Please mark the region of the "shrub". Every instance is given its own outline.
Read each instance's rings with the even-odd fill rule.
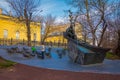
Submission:
[[[111,52],[108,52],[106,55],[107,60],[108,59],[112,59],[112,60],[116,59],[120,59],[118,56]]]

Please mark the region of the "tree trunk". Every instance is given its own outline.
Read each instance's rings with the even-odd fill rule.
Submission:
[[[42,41],[40,42],[44,43],[49,34],[49,31],[51,26],[50,25],[46,25],[47,27],[45,31],[44,36],[42,36]]]
[[[95,35],[93,33],[92,38],[92,44],[95,45]]]
[[[26,23],[27,30],[27,34],[28,46],[31,46],[31,33],[30,26],[30,22],[28,20]]]
[[[116,55],[120,57],[120,29],[118,32],[118,36],[117,47],[115,51]]]
[[[92,32],[92,45],[95,45],[96,38],[95,31],[94,30],[90,31]]]
[[[31,15],[28,17],[28,14],[25,7],[24,12],[24,13],[26,24],[27,32],[27,36],[28,44],[27,42],[28,46],[31,46],[31,34],[30,25],[32,13],[28,13]]]
[[[107,24],[106,23],[103,29],[101,34],[99,44],[98,42],[98,47],[100,47],[103,40],[104,34],[107,28]]]
[[[90,19],[89,10],[89,5],[88,7],[89,3],[88,5],[88,0],[85,0],[85,4],[87,13],[86,12],[87,20],[87,21],[90,27],[92,35],[92,44],[95,45],[96,36],[95,33],[96,31],[93,27]]]
[[[47,38],[45,35],[41,42],[42,43],[44,43],[46,38]]]
[[[85,32],[83,39],[84,37],[84,42],[87,42],[87,34]]]

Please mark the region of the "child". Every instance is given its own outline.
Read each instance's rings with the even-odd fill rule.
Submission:
[[[31,50],[32,48],[32,53],[35,53],[36,51],[36,49],[33,45],[32,47]]]

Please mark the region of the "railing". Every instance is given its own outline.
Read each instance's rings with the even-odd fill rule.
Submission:
[[[27,45],[28,41],[23,39],[24,40],[11,39],[13,38],[9,39],[6,39],[0,38],[0,45],[9,45],[7,46],[12,45],[19,45],[17,44]],[[44,45],[54,47],[62,47],[66,48],[67,47],[67,43],[57,42],[53,41],[55,42],[44,42]],[[41,42],[39,41],[31,41],[30,44],[31,42],[31,46],[40,46],[41,44]]]

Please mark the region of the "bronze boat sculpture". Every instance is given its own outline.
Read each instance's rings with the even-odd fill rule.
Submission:
[[[68,55],[73,62],[78,63],[82,65],[96,64],[101,63],[103,62],[106,55],[106,51],[107,52],[111,49],[99,47],[95,46],[93,46],[85,42],[78,40],[77,39],[77,38],[74,31],[72,24],[66,31],[66,32],[63,33],[63,35],[67,40],[68,41],[67,45],[68,51]]]

